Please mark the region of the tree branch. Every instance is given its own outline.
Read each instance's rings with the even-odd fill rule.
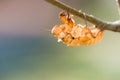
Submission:
[[[106,30],[112,30],[110,31],[120,32],[120,21],[111,22],[107,22],[99,19],[91,15],[89,15],[85,13],[86,17],[86,20],[95,25],[99,28]],[[44,0],[58,7],[59,8],[60,8],[69,12],[72,14],[81,18],[84,19],[84,12],[80,11],[77,10],[61,2],[57,0]],[[119,1],[120,1],[120,0],[119,0]]]

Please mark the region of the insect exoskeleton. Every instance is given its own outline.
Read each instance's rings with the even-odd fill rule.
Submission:
[[[89,27],[85,25],[78,24],[76,25],[74,20],[70,14],[69,16],[64,13],[66,12],[61,12],[59,16],[60,19],[63,23],[64,21],[64,24],[56,25],[55,25],[51,31],[52,34],[61,41],[69,46],[74,46],[85,45],[89,45],[94,44],[98,42],[102,39],[103,35],[103,30],[100,29],[95,27],[94,25],[91,27]]]

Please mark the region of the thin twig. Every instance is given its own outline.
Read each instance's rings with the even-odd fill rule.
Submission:
[[[93,16],[89,15],[85,13],[86,17],[86,20],[97,26],[97,27],[105,30],[109,30],[113,31],[120,32],[120,21],[111,22],[107,22],[99,19]],[[77,10],[61,2],[57,0],[44,0],[58,7],[71,13],[72,14],[77,16],[83,19],[84,19],[84,12],[80,11]],[[119,0],[119,1],[120,1],[120,0]]]

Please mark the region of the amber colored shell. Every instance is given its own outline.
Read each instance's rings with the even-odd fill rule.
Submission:
[[[64,15],[63,14],[62,12],[60,15],[60,20],[64,22],[64,24],[59,25],[55,25],[51,31],[51,32],[53,35],[64,43],[68,45],[69,46],[74,46],[85,45],[89,45],[94,44],[98,42],[102,39],[103,35],[103,30],[100,29],[93,26],[92,27],[88,27],[85,25],[77,24],[76,26],[74,21],[71,16],[69,19]]]

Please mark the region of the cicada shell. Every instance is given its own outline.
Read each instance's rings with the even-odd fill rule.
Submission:
[[[95,27],[94,24],[92,27],[88,27],[85,25],[78,24],[76,25],[74,20],[71,15],[69,18],[63,13],[60,13],[60,16],[59,17],[62,22],[64,22],[64,24],[59,25],[55,25],[51,31],[51,32],[53,35],[64,43],[68,45],[69,46],[74,46],[85,45],[89,45],[94,44],[98,42],[102,39],[103,35],[103,30],[100,29]]]

